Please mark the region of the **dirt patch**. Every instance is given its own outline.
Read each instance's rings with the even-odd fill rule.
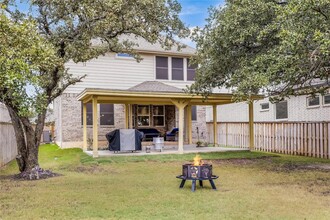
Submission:
[[[330,164],[302,164],[284,163],[286,164],[281,164],[277,166],[273,166],[271,169],[276,172],[284,172],[303,171],[315,171],[330,172]]]
[[[308,182],[307,186],[307,190],[311,193],[323,196],[330,196],[330,178],[318,178],[312,181]]]
[[[219,159],[207,160],[203,160],[204,163],[217,164],[223,165],[224,164],[244,165],[248,165],[257,163],[261,161],[270,162],[273,160],[271,159],[275,156],[262,156],[264,157],[252,158],[242,158],[224,159]]]
[[[115,170],[107,168],[106,170],[104,167],[97,165],[93,165],[89,166],[78,166],[72,169],[69,170],[72,171],[79,173],[91,174],[106,173],[118,173]]]

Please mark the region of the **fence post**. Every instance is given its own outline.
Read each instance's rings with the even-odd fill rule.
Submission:
[[[254,118],[253,105],[253,101],[250,101],[249,104],[249,146],[250,150],[254,150]]]

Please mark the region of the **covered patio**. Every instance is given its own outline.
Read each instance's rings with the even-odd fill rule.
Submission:
[[[121,104],[125,104],[125,128],[133,128],[132,115],[132,104],[149,105],[175,105],[178,110],[178,126],[179,130],[178,139],[177,150],[168,151],[168,153],[183,153],[190,148],[188,147],[184,147],[184,131],[187,135],[187,146],[192,146],[192,131],[191,110],[191,106],[196,105],[208,105],[213,107],[213,122],[214,146],[218,145],[217,134],[217,106],[226,104],[233,103],[233,95],[225,93],[214,93],[209,95],[206,100],[202,95],[194,95],[186,93],[181,89],[158,82],[151,81],[142,83],[130,89],[126,90],[93,89],[89,88],[84,90],[78,97],[78,100],[83,103],[83,150],[87,152],[87,103],[92,103],[93,113],[93,123],[92,127],[93,131],[93,151],[89,153],[94,157],[98,157],[100,153],[98,150],[99,145],[98,136],[98,125],[97,104],[102,103]],[[254,146],[253,111],[253,103],[249,102],[249,144],[251,150]],[[251,99],[260,99],[262,96],[256,96]],[[186,125],[184,119],[184,114],[186,108],[186,114]],[[214,148],[213,150],[222,150],[220,149]]]

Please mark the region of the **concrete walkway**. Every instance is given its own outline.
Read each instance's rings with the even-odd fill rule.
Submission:
[[[156,151],[152,149],[150,153],[146,153],[145,148],[144,146],[142,151],[132,152],[122,152],[114,153],[113,151],[103,150],[98,151],[98,153],[99,157],[120,156],[135,156],[152,155],[173,154],[180,154],[177,150],[177,146],[165,146],[165,148],[162,152]],[[198,147],[197,149],[196,145],[184,145],[184,153],[199,153],[216,152],[237,151],[241,151],[250,150],[247,148],[239,148],[219,147]],[[93,152],[91,151],[85,151],[85,153],[91,156],[93,156]]]

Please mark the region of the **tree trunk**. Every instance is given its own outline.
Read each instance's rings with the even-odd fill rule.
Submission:
[[[19,169],[21,173],[29,174],[34,170],[39,169],[38,156],[39,147],[41,136],[43,129],[44,122],[46,111],[39,115],[37,121],[36,130],[34,130],[28,118],[18,116],[16,112],[9,106],[7,106],[12,122],[14,128],[16,139],[17,144],[18,154],[16,158]]]

